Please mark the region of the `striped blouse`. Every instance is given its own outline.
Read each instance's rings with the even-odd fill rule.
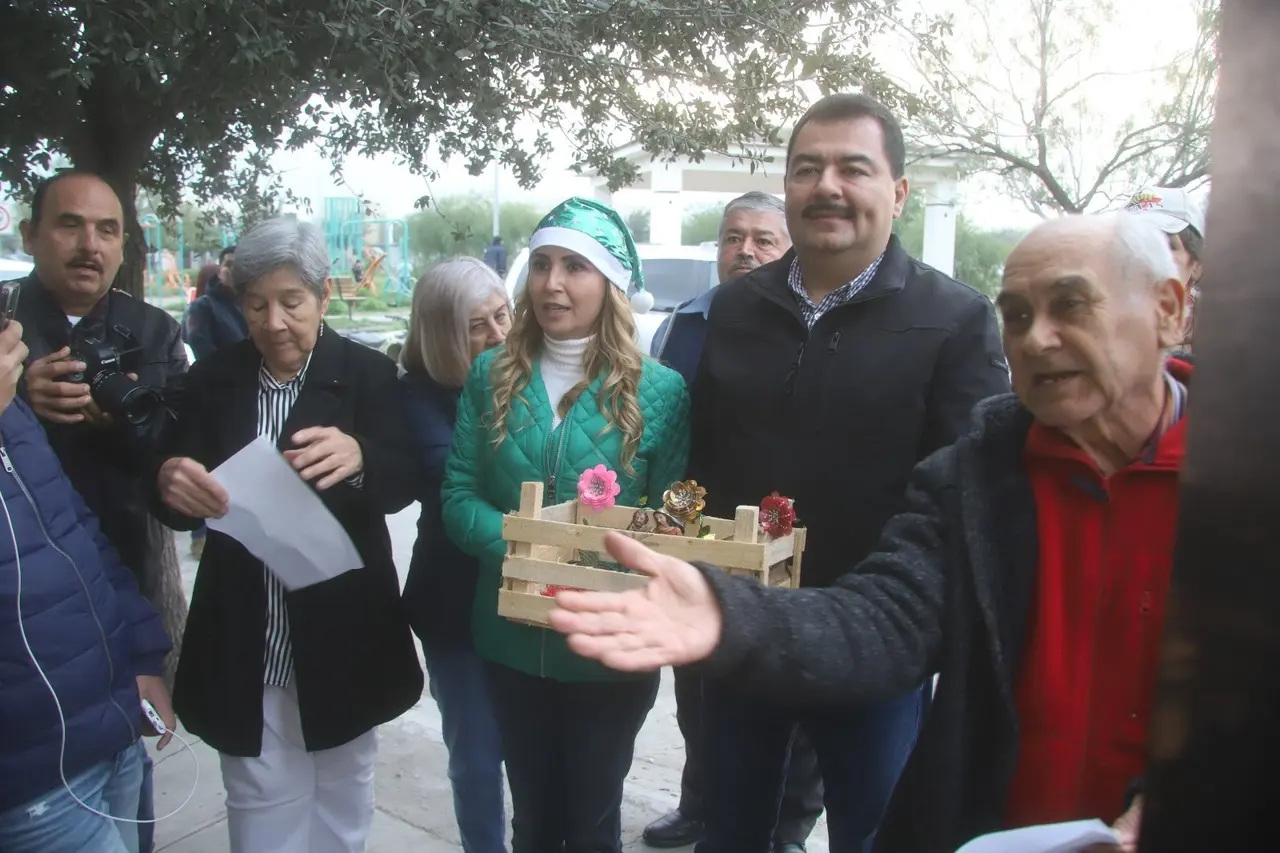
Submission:
[[[267,596],[265,662],[265,684],[286,688],[291,678],[293,668],[287,611],[285,605],[285,587],[264,564],[264,580]],[[271,374],[264,360],[259,372],[258,413],[258,435],[276,444],[279,440],[282,429],[300,393],[310,361],[310,356],[297,376],[285,382],[278,382]]]

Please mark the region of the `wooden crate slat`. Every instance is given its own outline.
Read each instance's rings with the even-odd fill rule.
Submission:
[[[570,565],[583,552],[604,553],[604,539],[611,529],[659,552],[688,561],[704,561],[775,587],[798,588],[805,531],[800,528],[776,541],[767,541],[759,528],[759,507],[737,506],[734,520],[706,516],[702,519],[715,538],[701,540],[693,529],[682,536],[628,530],[642,508],[617,506],[596,513],[582,507],[578,500],[543,507],[544,487],[539,481],[522,483],[519,511],[503,518],[503,536],[508,544],[508,554],[502,565],[503,585],[498,591],[498,615],[516,622],[544,628],[549,626],[549,614],[555,607],[554,598],[540,594],[540,586],[574,587],[594,591],[619,592],[642,588],[648,581],[648,577],[589,566]],[[651,525],[654,509],[643,508]]]
[[[521,556],[527,556],[539,560],[545,560],[555,562],[566,562],[574,558],[573,550],[547,545],[539,545],[535,544],[530,547],[531,554]]]
[[[579,513],[577,522],[585,526],[608,528],[623,531],[630,526],[637,512],[643,510],[652,517],[653,509],[622,506],[614,506],[598,512],[584,509]],[[705,516],[703,520],[717,540],[729,540],[733,538],[734,530],[734,521]],[[696,538],[697,530],[686,530],[685,538]],[[548,518],[544,512],[543,518]]]
[[[498,592],[498,614],[506,618],[543,627],[550,625],[548,615],[555,606],[554,598],[536,594],[522,593],[500,588]]]
[[[803,557],[807,533],[806,528],[795,528],[793,532],[794,546],[791,569],[792,583],[792,588],[799,589],[801,585]]]
[[[578,502],[574,500],[541,508],[539,517],[545,520],[569,523],[577,522]]]
[[[788,566],[785,561],[777,563],[770,567],[768,575],[768,586],[789,588],[793,586],[792,579],[792,572],[788,570]]]
[[[726,572],[732,575],[737,575],[753,579],[759,582],[763,583],[765,579],[765,575],[763,570],[745,569],[728,566],[719,566]]]
[[[732,539],[737,542],[744,542],[757,543],[759,535],[759,508],[750,506],[740,506],[736,508],[734,521]],[[766,565],[770,561],[766,560]]]
[[[796,548],[795,529],[793,532],[765,544],[765,555],[764,562],[768,565],[773,565],[781,561],[791,558]]]
[[[616,532],[641,542],[655,551],[689,561],[704,561],[718,565],[762,572],[766,570],[765,549],[756,544],[700,539],[620,530]],[[508,515],[503,519],[503,536],[507,541],[559,546],[581,550],[604,552],[604,540],[609,528],[603,528],[533,519]]]
[[[568,586],[607,592],[621,592],[643,587],[649,582],[647,576],[591,567],[519,557],[508,557],[503,565],[503,577],[546,585]]]

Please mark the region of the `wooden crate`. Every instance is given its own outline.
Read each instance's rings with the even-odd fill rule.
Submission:
[[[503,537],[508,544],[498,599],[498,613],[511,620],[546,627],[555,598],[542,594],[550,585],[598,591],[624,591],[639,588],[649,582],[646,576],[570,563],[583,551],[605,554],[604,536],[611,529],[643,543],[658,552],[685,560],[711,563],[735,574],[749,575],[773,587],[799,588],[805,530],[798,527],[786,536],[771,541],[759,530],[759,507],[739,506],[733,520],[703,516],[703,521],[713,532],[715,539],[698,539],[696,529],[680,536],[653,532],[653,511],[647,508],[616,506],[597,513],[580,507],[578,500],[543,507],[544,488],[541,482],[523,482],[520,509],[503,519]]]

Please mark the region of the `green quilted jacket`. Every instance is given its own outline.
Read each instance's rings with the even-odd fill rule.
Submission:
[[[497,614],[497,597],[506,545],[502,537],[502,516],[518,508],[523,481],[542,481],[547,505],[576,499],[578,478],[584,470],[601,464],[618,473],[618,504],[635,506],[643,496],[655,504],[671,483],[683,478],[689,454],[689,397],[679,374],[646,357],[639,389],[639,401],[645,424],[630,476],[620,464],[621,433],[609,426],[597,403],[602,380],[599,376],[578,399],[559,427],[552,428],[553,415],[538,363],[534,362],[531,382],[512,403],[505,440],[495,448],[489,423],[492,406],[491,365],[500,348],[479,355],[461,393],[442,493],[445,530],[456,545],[479,560],[480,572],[471,625],[480,657],[535,676],[578,682],[628,678],[571,652],[562,636],[552,631],[512,622]]]

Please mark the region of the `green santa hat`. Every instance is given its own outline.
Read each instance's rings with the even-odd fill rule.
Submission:
[[[530,240],[530,253],[544,246],[554,246],[579,254],[593,265],[613,284],[625,293],[633,287],[635,291],[630,300],[632,310],[639,314],[647,313],[655,303],[652,295],[645,289],[642,268],[634,240],[621,216],[609,206],[593,200],[574,197],[561,203],[541,220]]]

